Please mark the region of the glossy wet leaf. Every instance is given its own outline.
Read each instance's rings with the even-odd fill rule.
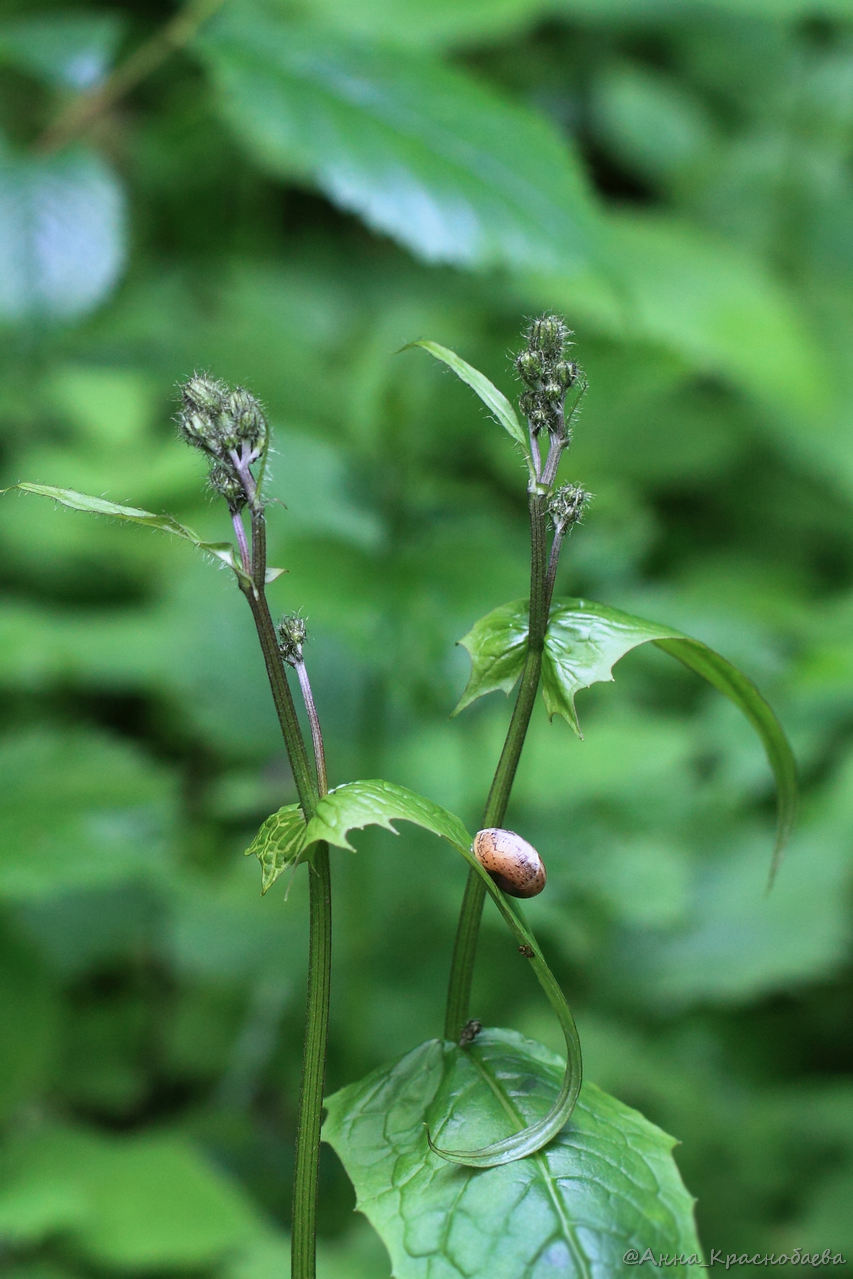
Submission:
[[[532,1123],[549,1105],[560,1078],[563,1062],[542,1046],[507,1030],[487,1030],[467,1049],[433,1039],[328,1098],[323,1135],[339,1155],[356,1190],[358,1209],[365,1214],[388,1247],[396,1279],[430,1279],[434,1276],[464,1274],[467,1279],[609,1279],[624,1272],[623,1256],[629,1248],[672,1254],[701,1255],[693,1219],[693,1200],[684,1188],[672,1155],[674,1140],[639,1114],[587,1083],[569,1122],[549,1145],[524,1161],[480,1171],[446,1165],[427,1148],[424,1125],[448,1144],[488,1142],[510,1122]],[[694,1269],[682,1264],[667,1271],[686,1278]]]
[[[124,195],[117,179],[94,152],[80,147],[47,156],[17,155],[0,145],[0,320],[15,322],[69,320],[90,311],[108,295],[123,269],[126,250]]]
[[[451,1151],[440,1141],[433,1146],[443,1159],[473,1167],[490,1167],[530,1156],[557,1133],[571,1114],[581,1085],[582,1067],[580,1045],[573,1017],[559,985],[543,957],[533,934],[507,903],[506,898],[472,855],[472,839],[459,819],[439,805],[403,787],[383,780],[364,780],[343,785],[319,800],[314,815],[300,835],[296,825],[301,816],[298,806],[289,805],[267,820],[247,853],[255,853],[261,861],[264,893],[286,868],[296,864],[304,850],[319,840],[353,851],[348,835],[352,829],[374,824],[395,833],[394,820],[408,820],[448,841],[477,874],[524,952],[560,1024],[566,1047],[566,1064],[556,1099],[535,1122],[479,1147]]]
[[[420,340],[411,343],[409,347],[420,347],[448,366],[454,373],[474,391],[496,420],[526,452],[528,447],[525,430],[519,417],[510,401],[490,380],[448,348],[429,340]]]
[[[777,829],[770,875],[771,884],[795,817],[797,801],[796,763],[783,730],[773,711],[751,680],[713,649],[679,631],[581,598],[555,601],[550,613],[542,664],[542,692],[549,715],[560,714],[580,737],[575,701],[577,692],[595,683],[612,680],[612,666],[635,647],[650,642],[685,665],[734,702],[758,733],[775,777],[777,792]],[[520,675],[525,659],[528,604],[524,599],[500,607],[485,615],[460,642],[472,657],[472,671],[457,712],[484,694],[500,689],[509,693]]]
[[[553,267],[587,261],[597,251],[598,227],[588,188],[567,141],[544,117],[511,102],[462,71],[412,53],[354,39],[324,27],[271,20],[249,6],[231,4],[206,27],[197,45],[220,90],[221,110],[242,142],[264,167],[283,177],[312,182],[337,204],[358,214],[373,229],[390,235],[423,259],[483,267],[502,265]]]

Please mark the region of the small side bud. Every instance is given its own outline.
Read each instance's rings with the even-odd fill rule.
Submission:
[[[211,489],[226,500],[229,510],[233,514],[242,510],[246,505],[247,497],[242,484],[232,469],[226,464],[215,462],[211,465],[208,480]]]
[[[291,666],[302,661],[302,647],[305,641],[307,632],[305,620],[298,614],[291,614],[282,618],[277,627],[277,634],[279,650],[283,660]]]
[[[531,389],[536,387],[544,372],[544,363],[540,351],[525,349],[516,357],[515,364],[518,375]]]
[[[549,381],[542,387],[542,395],[551,404],[558,405],[562,402],[564,395],[564,389],[560,383],[555,381]]]
[[[561,533],[570,528],[582,519],[585,509],[591,499],[591,495],[580,486],[567,484],[560,487],[554,492],[549,504],[549,511],[555,530]]]
[[[543,430],[549,430],[552,420],[551,414],[543,407],[535,407],[528,415],[531,430],[534,435],[538,435]]]
[[[575,363],[564,360],[560,360],[554,365],[553,374],[554,377],[564,391],[571,387],[577,381],[580,371],[578,367]]]

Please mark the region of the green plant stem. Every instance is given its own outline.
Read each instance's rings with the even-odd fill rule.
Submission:
[[[546,593],[546,520],[547,496],[537,489],[529,497],[531,544],[531,568],[528,643],[524,668],[509,727],[484,810],[483,827],[499,826],[503,822],[536,697],[540,677],[548,608]],[[475,957],[485,891],[480,877],[472,870],[469,874],[462,903],[451,965],[445,1020],[445,1038],[457,1041],[468,1018]]]
[[[329,1017],[331,973],[331,882],[328,844],[318,842],[309,863],[309,939],[306,1023],[296,1140],[292,1212],[291,1279],[314,1279],[316,1272],[316,1223],[320,1141]],[[299,679],[311,723],[318,782],[314,782],[264,590],[266,567],[266,537],[264,513],[259,501],[251,507],[252,537],[252,582],[243,588],[252,612],[300,803],[307,821],[314,813],[319,796],[327,791],[321,732],[306,674]]]
[[[320,1143],[329,1017],[331,968],[331,881],[328,843],[318,843],[309,866],[309,909],[310,917],[307,1010],[295,1156],[291,1252],[291,1279],[314,1279],[316,1271],[316,1224]]]

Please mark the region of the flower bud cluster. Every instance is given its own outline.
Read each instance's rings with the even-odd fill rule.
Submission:
[[[549,502],[549,512],[555,531],[561,534],[577,523],[581,521],[586,507],[591,499],[591,494],[586,491],[578,485],[566,484],[556,489]]]
[[[299,613],[283,616],[276,629],[279,651],[283,660],[291,666],[302,661],[302,647],[306,638],[307,630],[304,618]]]
[[[242,387],[230,388],[223,382],[207,375],[195,373],[181,388],[181,409],[177,419],[179,431],[187,443],[201,450],[210,460],[209,482],[212,489],[225,498],[232,513],[242,510],[249,498],[249,489],[254,490],[249,468],[263,453],[267,440],[267,423],[257,398]]]
[[[516,371],[527,388],[520,397],[520,408],[527,418],[534,437],[544,430],[561,437],[565,430],[563,407],[567,391],[582,379],[582,373],[578,365],[566,358],[568,349],[571,345],[571,332],[563,320],[551,314],[543,314],[530,324],[525,334],[527,345],[515,359]]]

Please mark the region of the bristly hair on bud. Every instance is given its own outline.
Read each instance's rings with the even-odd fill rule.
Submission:
[[[554,493],[549,503],[549,512],[555,531],[561,534],[582,520],[586,507],[593,496],[578,485],[567,484],[559,487]]]
[[[305,641],[307,632],[305,619],[298,613],[283,616],[276,629],[279,651],[283,660],[290,665],[294,665],[302,661],[302,647]]]

